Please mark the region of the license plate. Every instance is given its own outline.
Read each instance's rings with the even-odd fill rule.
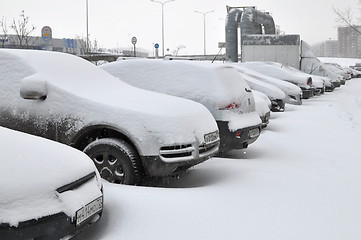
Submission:
[[[99,197],[82,208],[77,211],[76,214],[76,226],[77,226],[91,217],[102,210],[103,208],[103,197]]]
[[[207,144],[215,141],[218,140],[219,136],[219,135],[218,131],[214,131],[216,132],[209,133],[204,135],[205,144],[206,142]]]
[[[249,130],[249,136],[250,138],[254,138],[258,136],[259,136],[260,133],[258,128],[254,128],[254,129]]]

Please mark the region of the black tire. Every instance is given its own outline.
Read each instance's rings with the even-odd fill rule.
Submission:
[[[102,178],[112,183],[124,184],[131,185],[136,185],[140,183],[142,179],[143,175],[143,168],[139,157],[137,153],[131,145],[124,141],[119,139],[109,138],[103,138],[94,141],[90,143],[87,147],[85,147],[84,151],[94,162]]]

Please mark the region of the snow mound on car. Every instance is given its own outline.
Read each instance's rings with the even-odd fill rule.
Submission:
[[[65,185],[71,183],[88,174],[95,171],[95,166],[88,156],[81,152],[65,145],[42,138],[0,127],[0,144],[2,154],[0,160],[0,222],[9,223],[16,226],[18,222],[32,219],[57,213],[62,211],[66,211],[67,206],[63,205],[56,195],[56,189]]]
[[[168,94],[192,100],[203,104],[213,115],[216,120],[230,121],[229,128],[232,130],[260,124],[259,119],[255,111],[255,106],[252,94],[244,91],[250,87],[243,80],[235,68],[230,66],[217,64],[212,64],[208,62],[202,62],[175,60],[176,61],[139,59],[135,60],[119,61],[100,66],[101,68],[124,81],[136,87],[143,88],[149,90]],[[219,109],[225,108],[234,102],[240,107],[236,110],[224,111]],[[247,118],[244,114],[248,114]]]

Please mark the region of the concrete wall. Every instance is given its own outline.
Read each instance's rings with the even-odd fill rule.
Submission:
[[[241,50],[242,58],[242,62],[255,61],[269,61],[278,62],[299,69],[300,65],[300,57],[301,53],[300,44],[300,35],[248,35],[246,36],[242,36],[242,45]]]

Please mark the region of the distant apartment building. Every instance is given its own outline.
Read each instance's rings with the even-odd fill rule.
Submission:
[[[339,53],[339,42],[336,40],[328,40],[317,44],[312,47],[312,50],[315,55],[319,57],[338,57]]]
[[[339,27],[338,30],[339,54],[339,57],[352,58],[361,58],[361,26],[354,26],[354,28],[350,27]]]

